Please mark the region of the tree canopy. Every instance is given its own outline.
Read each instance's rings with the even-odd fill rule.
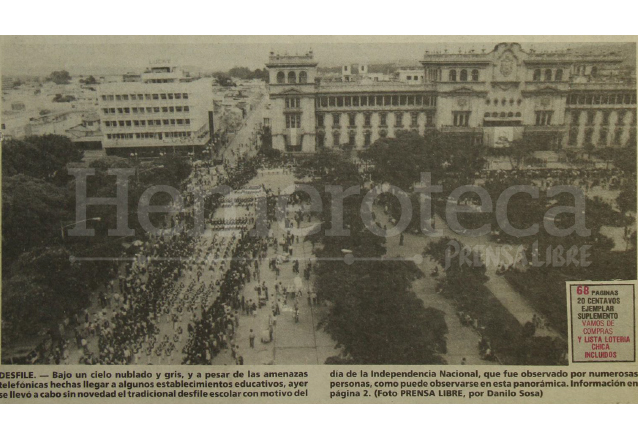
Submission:
[[[61,184],[69,180],[66,170],[66,165],[70,162],[76,162],[82,160],[83,152],[66,137],[57,135],[46,135],[42,136],[31,136],[22,140],[10,139],[2,142],[2,173],[3,177],[13,176],[21,173],[36,178],[42,179],[46,181]]]
[[[445,174],[457,174],[467,181],[483,168],[485,161],[484,147],[467,144],[465,140],[459,139],[436,132],[429,133],[424,137],[412,132],[399,132],[395,138],[380,138],[366,151],[362,154],[362,158],[370,161],[374,165],[372,173],[373,180],[378,183],[389,183],[405,191],[410,191],[415,183],[419,182],[421,172],[428,172],[432,174],[432,182],[434,183],[442,179]]]
[[[69,84],[71,79],[71,77],[68,71],[64,70],[59,70],[61,71],[55,71],[51,73],[47,80],[53,82],[57,84]]]

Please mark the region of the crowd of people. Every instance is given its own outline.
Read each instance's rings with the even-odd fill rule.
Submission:
[[[159,332],[157,323],[165,308],[170,302],[175,293],[175,283],[181,276],[192,254],[194,243],[193,238],[181,233],[168,238],[159,236],[152,245],[143,247],[133,262],[120,267],[119,285],[112,287],[110,306],[103,307],[93,315],[86,311],[84,323],[76,328],[76,340],[83,353],[79,361],[83,364],[131,364],[141,355],[144,343]],[[97,349],[87,341],[92,337],[97,337]]]
[[[189,338],[184,350],[184,364],[208,364],[223,349],[231,349],[234,358],[239,364],[243,363],[242,356],[237,354],[237,345],[234,340],[235,331],[239,323],[238,312],[253,313],[259,304],[250,300],[246,300],[241,291],[245,284],[259,275],[259,260],[263,255],[264,238],[252,237],[249,233],[242,232],[233,253],[228,267],[219,286],[218,294],[211,306],[204,310],[200,319],[195,320],[193,326],[189,326],[188,331]]]

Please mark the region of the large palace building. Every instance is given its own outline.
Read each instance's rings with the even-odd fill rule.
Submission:
[[[369,74],[366,65],[355,74],[352,67],[338,79],[319,78],[312,50],[303,56],[277,55],[271,51],[267,66],[269,70],[270,122],[274,148],[282,151],[311,153],[323,148],[333,148],[347,145],[359,149],[366,148],[380,137],[393,136],[400,130],[411,130],[423,134],[428,130],[436,130],[470,144],[482,143],[491,147],[508,147],[513,140],[525,137],[539,149],[619,147],[636,144],[636,82],[634,69],[625,65],[620,53],[577,53],[571,50],[544,52],[525,50],[517,43],[500,43],[490,52],[471,51],[464,53],[426,52],[419,71],[401,73],[392,81]]]

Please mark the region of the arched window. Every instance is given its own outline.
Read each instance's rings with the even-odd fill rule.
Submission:
[[[514,113],[513,112],[509,112],[507,116],[508,117],[514,117]]]
[[[490,113],[488,112],[487,111],[484,115],[485,119],[486,118],[490,117]]]
[[[540,81],[541,79],[541,73],[540,69],[535,69],[533,75],[533,80],[536,81]]]
[[[299,83],[303,84],[307,83],[307,72],[303,71],[302,70],[299,74]]]
[[[518,118],[522,117],[522,113],[520,112],[516,112],[516,117]]]
[[[288,74],[288,83],[293,84],[291,83],[296,83],[296,75],[294,71],[290,71]]]
[[[501,102],[504,107],[507,103],[507,101],[504,97]]]
[[[460,71],[460,81],[465,82],[468,80],[467,74],[467,70],[464,69]]]
[[[495,106],[498,105],[498,99],[495,98],[494,100],[494,104]]]
[[[475,70],[472,70],[472,81],[476,82],[477,81],[479,80],[479,71],[477,69],[473,69]]]
[[[282,84],[285,83],[285,76],[284,72],[281,72],[281,71],[277,73],[277,82],[278,84]]]
[[[591,71],[590,76],[592,77],[596,77],[597,75],[597,67],[595,66],[591,68]]]
[[[454,82],[456,82],[456,70],[450,70],[449,73],[449,81]]]
[[[544,80],[547,81],[551,81],[552,79],[552,73],[551,69],[546,69],[544,73]]]
[[[505,112],[501,112],[500,115],[501,118],[505,118],[506,117],[506,113]]]
[[[493,112],[492,115],[493,119],[494,118],[498,117],[498,113],[497,112]]]
[[[563,71],[562,69],[558,69],[556,72],[554,80],[557,81],[562,81]]]

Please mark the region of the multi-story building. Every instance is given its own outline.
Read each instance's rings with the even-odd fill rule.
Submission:
[[[422,83],[424,80],[424,73],[423,69],[411,68],[401,68],[396,73],[397,80],[401,82],[412,83]]]
[[[466,53],[425,52],[421,73],[412,72],[396,81],[359,81],[323,82],[317,76],[317,65],[312,52],[299,56],[282,56],[271,53],[267,66],[269,70],[270,116],[274,147],[282,151],[311,153],[320,148],[333,148],[344,145],[364,149],[380,137],[393,136],[400,130],[410,130],[423,134],[428,130],[437,130],[469,144],[483,143],[491,147],[507,147],[513,140],[526,137],[539,149],[547,149],[622,146],[636,143],[636,89],[635,72],[623,71],[623,57],[616,53],[577,53],[571,50],[546,52],[526,51],[517,43],[500,43],[490,52],[471,51]]]
[[[212,80],[193,80],[174,67],[163,65],[157,65],[142,73],[140,82],[127,82],[109,83],[98,86],[99,111],[103,136],[103,146],[108,154],[126,155],[136,153],[152,155],[164,149],[175,152],[202,149],[210,139],[213,105],[211,92]]]

